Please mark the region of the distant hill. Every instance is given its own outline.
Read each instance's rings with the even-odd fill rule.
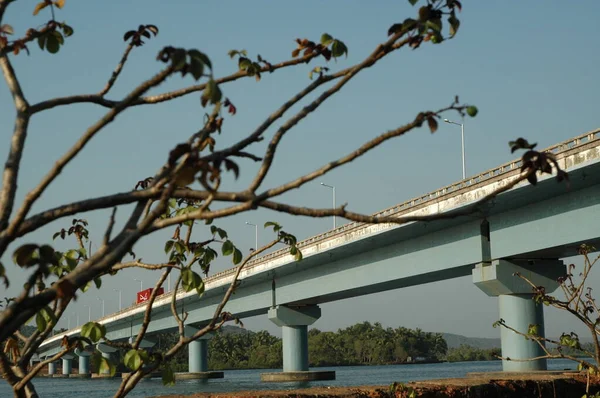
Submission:
[[[500,346],[500,338],[483,338],[467,337],[460,335],[448,333],[442,333],[443,337],[446,341],[449,348],[456,348],[463,344],[482,349],[499,348]]]

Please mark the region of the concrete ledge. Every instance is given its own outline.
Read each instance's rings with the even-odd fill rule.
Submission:
[[[69,378],[80,378],[82,379],[87,378],[91,378],[91,374],[89,373],[85,374],[71,374],[70,373]]]
[[[175,379],[178,380],[207,379],[220,378],[224,378],[224,372],[218,371],[210,371],[206,372],[183,372],[175,373]]]
[[[336,378],[335,371],[300,371],[296,372],[284,372],[262,373],[261,376],[261,381],[266,382],[279,382],[302,381],[310,381],[333,380]]]
[[[149,374],[144,376],[143,378],[147,379],[150,378],[158,378],[162,377],[162,373],[160,372],[152,372]],[[129,372],[123,372],[121,376],[123,379],[127,377],[127,376],[132,373]]]
[[[52,378],[67,378],[70,376],[67,374],[54,374],[53,373]]]

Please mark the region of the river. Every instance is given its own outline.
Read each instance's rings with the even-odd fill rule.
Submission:
[[[468,372],[478,372],[501,371],[501,361],[480,361],[473,362],[442,363],[415,365],[361,366],[311,368],[315,370],[336,370],[336,380],[301,384],[297,383],[264,383],[260,381],[260,373],[281,370],[227,370],[224,379],[179,381],[172,387],[164,387],[160,379],[143,380],[128,396],[142,398],[173,394],[191,394],[199,392],[228,392],[248,390],[295,389],[313,386],[349,386],[372,385],[388,385],[395,381],[402,382],[442,378],[463,377]],[[33,383],[41,397],[80,398],[103,398],[112,397],[120,383],[120,379],[105,380],[101,379],[80,379],[36,378]],[[547,367],[552,370],[575,369],[576,363],[566,360],[550,360]],[[0,397],[7,398],[12,396],[10,388],[4,381],[0,381]]]

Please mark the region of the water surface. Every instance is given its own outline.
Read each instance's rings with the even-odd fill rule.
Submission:
[[[402,382],[442,378],[463,377],[469,372],[480,372],[501,371],[501,361],[481,361],[475,362],[446,363],[413,365],[367,366],[312,368],[312,370],[336,370],[336,380],[305,383],[265,383],[260,381],[260,374],[266,372],[275,372],[281,369],[263,370],[227,370],[223,379],[178,381],[174,387],[164,387],[160,379],[143,380],[128,396],[142,398],[173,394],[192,394],[198,392],[230,392],[247,390],[294,389],[316,386],[335,386],[388,385],[395,381]],[[35,378],[34,383],[41,397],[78,398],[101,398],[112,397],[120,383],[120,379],[79,379]],[[566,360],[550,360],[547,365],[551,370],[575,369],[577,364]],[[7,384],[0,380],[0,398],[12,397],[12,392]]]

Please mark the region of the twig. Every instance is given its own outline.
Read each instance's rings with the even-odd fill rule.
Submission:
[[[117,211],[117,207],[114,207],[112,213],[110,217],[108,226],[104,235],[103,244],[103,245],[107,245],[110,240],[110,236],[112,232],[112,230],[114,226],[116,213]]]
[[[113,86],[122,70],[127,60],[129,54],[133,48],[133,46],[130,42],[126,48],[120,61],[117,65],[110,78],[105,86],[98,94],[100,97],[104,97]]]
[[[158,281],[157,281],[148,301],[146,308],[142,325],[135,341],[131,348],[137,350],[143,339],[145,335],[151,319],[152,306],[155,300],[158,295],[159,289],[162,285],[170,273],[172,269],[168,267],[162,274]]]

